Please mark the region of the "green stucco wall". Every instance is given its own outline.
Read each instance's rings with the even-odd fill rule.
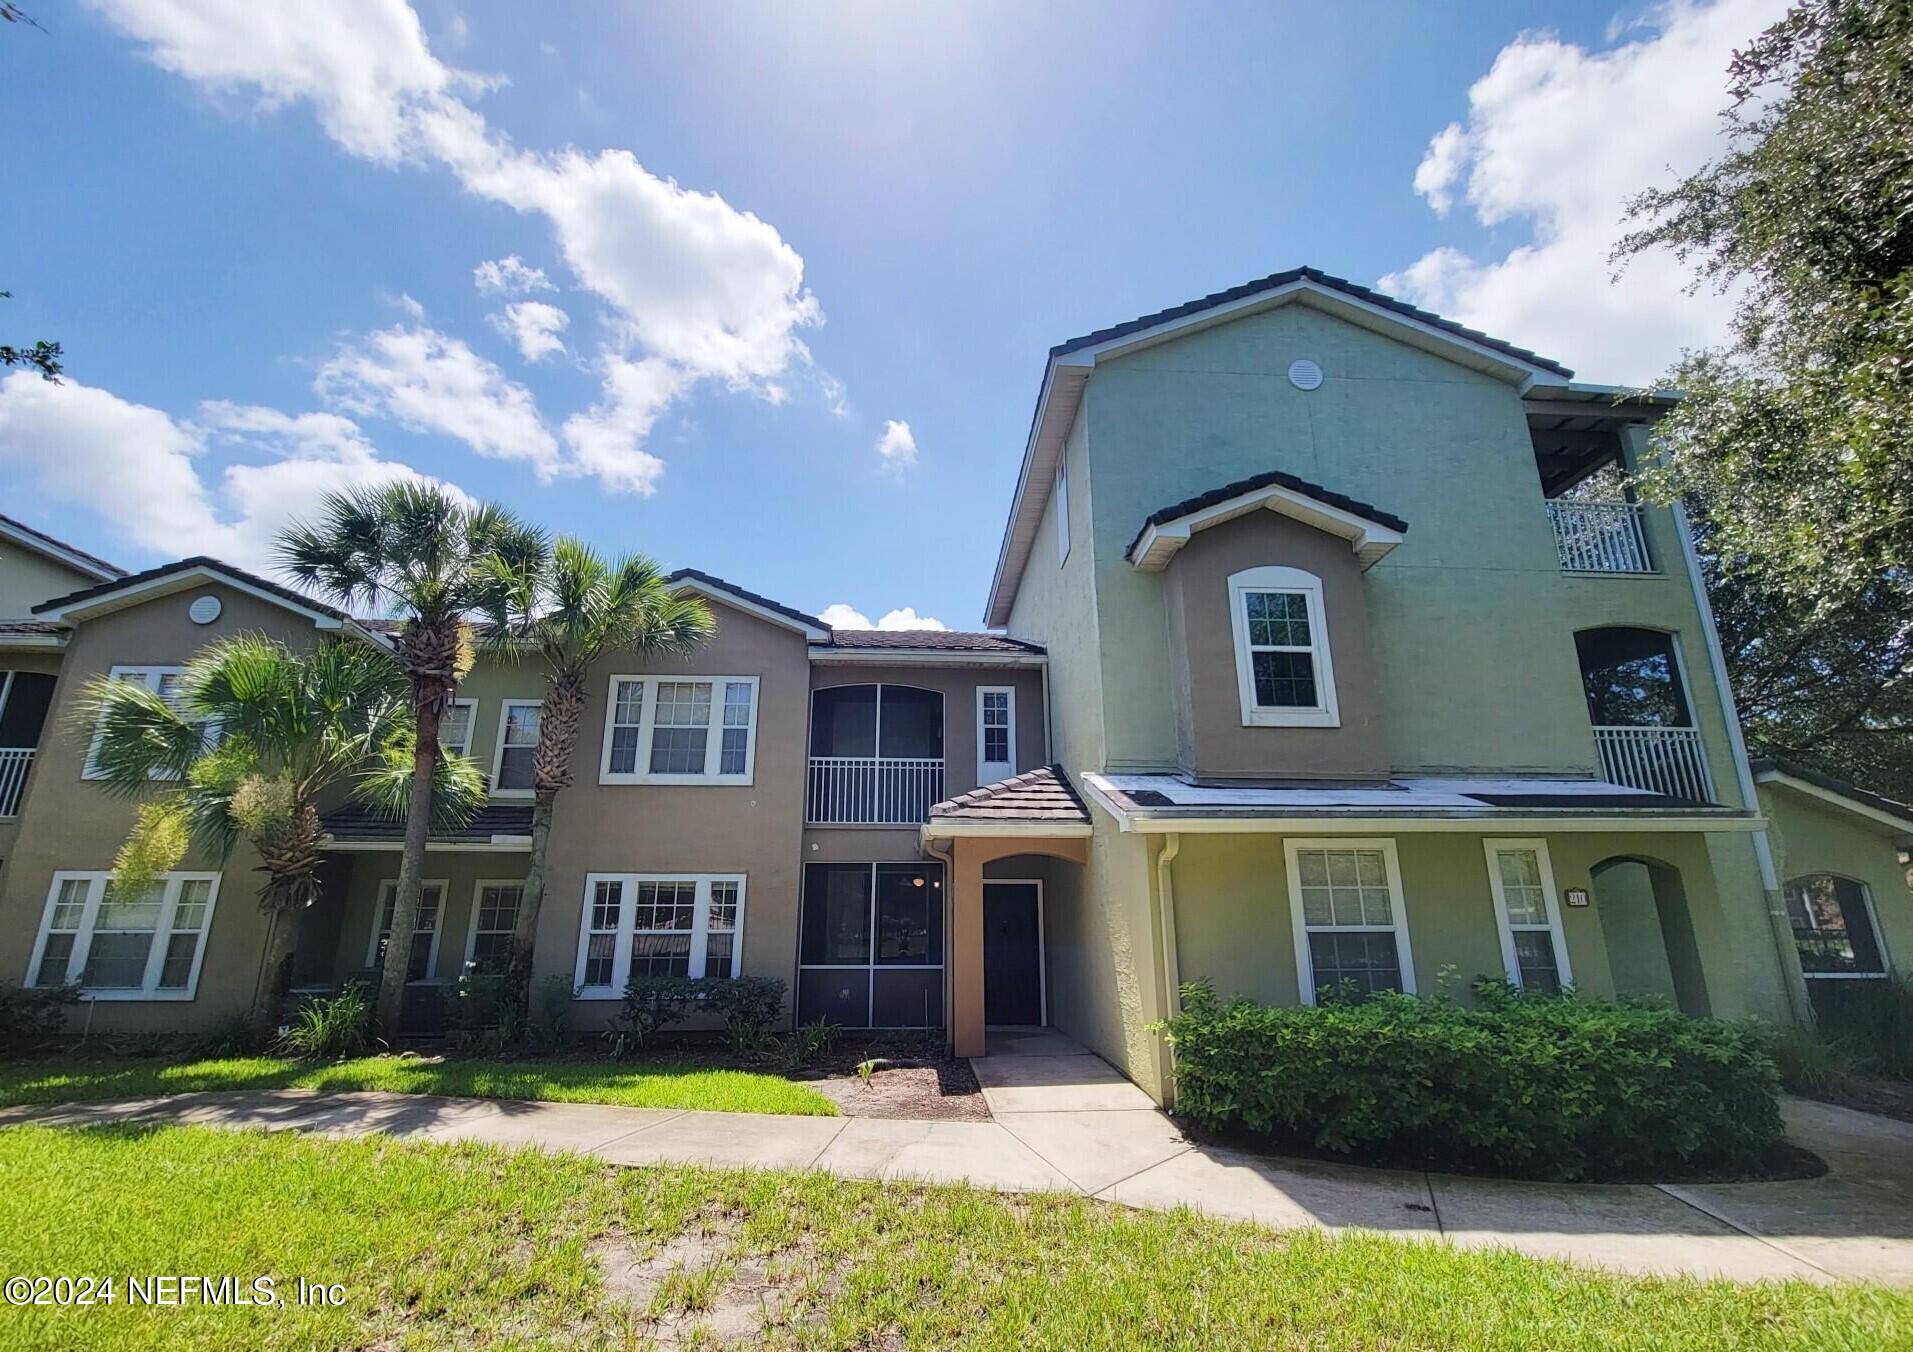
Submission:
[[[1905,870],[1898,861],[1899,842],[1913,833],[1903,834],[1782,785],[1765,783],[1758,790],[1762,809],[1770,822],[1777,867],[1783,881],[1811,874],[1829,873],[1856,879],[1867,886],[1885,943],[1889,964],[1903,971],[1913,970],[1913,893],[1909,893]]]

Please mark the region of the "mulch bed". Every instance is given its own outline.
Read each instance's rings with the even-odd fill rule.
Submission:
[[[1806,1097],[1855,1110],[1887,1116],[1906,1122],[1913,1122],[1913,1083],[1857,1074],[1843,1076],[1840,1083],[1817,1093],[1801,1093]]]

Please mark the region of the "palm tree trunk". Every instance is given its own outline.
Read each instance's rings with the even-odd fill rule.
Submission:
[[[299,927],[299,911],[282,905],[269,913],[269,931],[264,953],[252,1017],[254,1048],[263,1049],[269,1044],[278,1026],[282,995],[280,983],[287,963],[294,953]]]
[[[529,1009],[529,991],[538,920],[543,900],[548,845],[557,795],[572,782],[571,759],[582,718],[585,695],[583,662],[555,667],[547,677],[540,719],[540,736],[533,762],[535,797],[530,854],[514,934],[509,970],[511,990],[522,1012]]]
[[[438,756],[443,684],[435,680],[415,690],[417,725],[415,756],[392,924],[382,966],[376,1009],[376,1022],[388,1042],[396,1041],[421,897],[422,877],[431,819],[434,774]]]
[[[528,1008],[530,982],[538,919],[544,894],[547,851],[554,811],[556,792],[540,791],[536,797],[532,822],[530,851],[516,922],[508,971],[512,995],[523,1008]]]

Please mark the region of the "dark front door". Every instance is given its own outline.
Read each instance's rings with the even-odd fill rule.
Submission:
[[[985,882],[983,904],[984,917],[985,1023],[991,1025],[1037,1025],[1042,1023],[1041,923],[1038,885],[1031,882]]]

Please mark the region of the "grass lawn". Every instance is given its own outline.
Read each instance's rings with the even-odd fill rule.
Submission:
[[[179,1063],[139,1059],[53,1060],[0,1065],[0,1105],[128,1099],[194,1091],[294,1088],[410,1092],[514,1099],[598,1103],[628,1106],[835,1116],[836,1106],[814,1089],[773,1074],[665,1063],[440,1060],[395,1056],[370,1056],[333,1063],[314,1063],[267,1057],[218,1058]]]
[[[110,1307],[6,1309],[0,1345],[119,1347],[471,1346],[662,1341],[808,1347],[1585,1347],[1906,1347],[1913,1338],[1913,1293],[1870,1288],[1625,1278],[1517,1256],[1364,1236],[1286,1235],[1190,1215],[1135,1212],[1065,1197],[1008,1198],[975,1191],[840,1181],[825,1176],[606,1166],[578,1157],[482,1148],[189,1128],[0,1129],[0,1274],[116,1275],[121,1299]],[[274,1277],[285,1306],[134,1308],[125,1301],[129,1274]],[[339,1308],[298,1307],[297,1278],[344,1286]]]

